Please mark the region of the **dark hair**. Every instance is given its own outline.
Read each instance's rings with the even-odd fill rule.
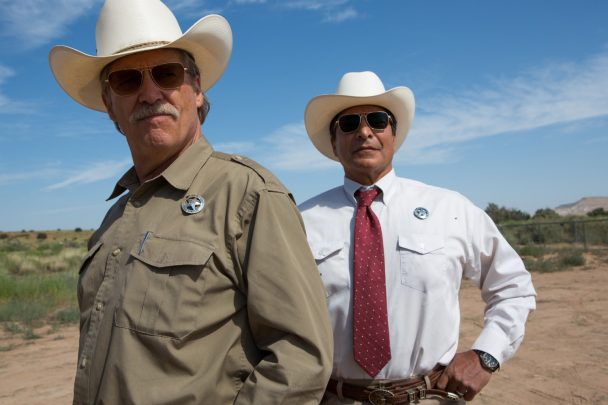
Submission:
[[[198,80],[200,77],[200,71],[193,56],[188,52],[184,50],[175,48],[169,48],[179,51],[182,64],[183,64],[186,69],[187,74],[194,80]],[[203,124],[210,110],[211,106],[207,96],[203,92],[203,103],[197,110],[200,124]],[[110,67],[113,62],[106,65],[101,71],[99,76],[102,87],[102,94],[107,98],[110,89],[106,80],[109,74]],[[117,122],[114,122],[116,129],[121,133],[123,133]]]
[[[336,124],[338,119],[346,109],[344,109],[339,112],[330,120],[329,127],[329,131],[332,138],[336,135]],[[397,121],[393,113],[389,110],[381,106],[377,106],[380,108],[384,111],[388,113],[391,118],[390,123],[391,126],[393,131],[393,135],[396,135],[397,123]],[[354,107],[353,105],[352,107],[348,107],[350,108]]]

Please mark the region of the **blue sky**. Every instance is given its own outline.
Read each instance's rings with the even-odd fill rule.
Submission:
[[[374,70],[388,88],[403,85],[410,87],[416,96],[417,109],[413,127],[394,161],[398,175],[459,191],[484,209],[489,202],[529,211],[576,201],[583,196],[608,196],[608,2],[600,0],[505,1],[353,0],[234,0],[230,1],[166,0],[185,30],[203,15],[214,12],[224,15],[232,25],[234,40],[232,59],[223,77],[208,93],[213,107],[202,131],[217,150],[248,155],[273,171],[287,185],[299,202],[342,182],[342,167],[321,156],[308,140],[303,123],[303,111],[309,99],[320,94],[333,93],[342,74],[351,71]],[[111,203],[105,201],[119,176],[131,165],[127,143],[104,114],[83,108],[62,92],[51,75],[46,56],[53,45],[64,44],[94,55],[95,49],[94,29],[101,0],[0,0],[0,230],[96,228]]]

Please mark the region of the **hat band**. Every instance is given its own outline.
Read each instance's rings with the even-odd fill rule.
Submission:
[[[124,48],[114,53],[114,55],[142,48],[146,48],[154,46],[165,45],[171,43],[168,41],[155,41],[153,42],[149,42],[141,44],[134,45],[126,48]]]

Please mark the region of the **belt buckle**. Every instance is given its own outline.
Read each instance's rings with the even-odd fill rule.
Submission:
[[[454,393],[446,391],[446,399],[447,399],[451,401],[460,401],[461,399],[461,397]]]
[[[395,394],[389,390],[385,388],[381,383],[380,386],[371,392],[368,397],[369,401],[372,405],[386,405],[386,398],[394,398]]]

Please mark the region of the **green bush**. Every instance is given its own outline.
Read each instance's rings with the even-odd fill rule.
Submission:
[[[572,267],[583,266],[585,263],[585,259],[583,255],[583,250],[567,250],[563,252],[560,252],[559,257],[559,262],[560,266],[565,267]]]
[[[599,207],[601,208],[597,208],[587,213],[587,216],[591,217],[608,216],[608,212],[603,209],[605,208]]]
[[[526,269],[531,272],[540,272],[538,273],[555,272],[561,270],[553,261],[533,258],[528,258],[524,257],[523,259]]]
[[[523,246],[517,247],[516,250],[520,256],[529,257],[527,256],[537,257],[535,258],[541,257],[547,253],[547,249],[545,247],[537,245],[525,245]]]
[[[53,319],[57,321],[61,324],[71,324],[78,323],[80,319],[80,314],[79,309],[75,306],[70,306],[72,307],[65,308],[59,311],[54,315]]]
[[[585,221],[570,218],[562,221],[538,220],[522,221],[515,223],[502,224],[498,225],[504,237],[513,245],[550,244],[557,244],[564,243],[571,244],[578,243],[587,245],[602,244],[608,244],[608,220],[589,220]]]
[[[532,218],[533,219],[556,219],[560,218],[559,214],[554,210],[550,208],[545,208],[541,209],[538,209],[534,214]]]

